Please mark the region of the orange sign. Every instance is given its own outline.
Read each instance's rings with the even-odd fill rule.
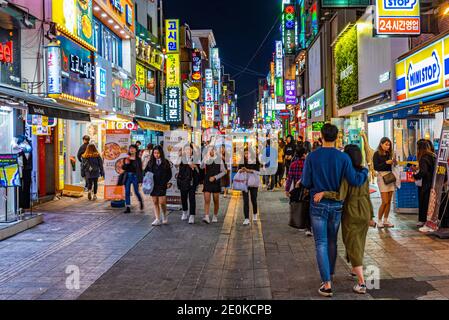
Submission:
[[[120,26],[120,31],[122,27],[126,31],[129,36],[134,35],[134,5],[132,0],[94,0],[94,6],[98,6],[103,10],[94,10],[94,14],[98,19],[103,20],[103,19],[110,20],[101,15],[104,12],[110,17]],[[116,32],[115,27],[110,29]],[[117,33],[121,38],[124,35]]]

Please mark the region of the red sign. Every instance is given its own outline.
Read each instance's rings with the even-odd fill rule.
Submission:
[[[128,89],[124,88],[120,88],[120,97],[127,100],[132,101],[134,102],[136,97],[140,96],[141,92],[141,91],[140,87],[136,84],[134,84]]]
[[[11,41],[9,41],[5,43],[0,43],[0,62],[9,63],[13,63],[13,42]]]
[[[378,34],[420,34],[420,17],[379,17],[378,24]]]

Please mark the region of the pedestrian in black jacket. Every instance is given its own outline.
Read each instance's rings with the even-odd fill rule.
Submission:
[[[126,177],[125,182],[125,197],[126,209],[124,213],[131,213],[131,185],[133,186],[134,192],[138,199],[140,204],[140,210],[144,209],[143,199],[139,191],[139,184],[143,182],[142,163],[140,158],[138,155],[138,149],[136,145],[131,145],[129,148],[128,157],[124,159],[124,163],[122,168],[125,172]]]
[[[181,198],[183,214],[181,219],[184,221],[188,219],[190,224],[194,224],[194,220],[196,211],[196,191],[199,184],[199,169],[198,165],[193,162],[193,146],[191,144],[184,146],[182,153],[182,158],[181,163],[179,167],[179,172],[177,178],[177,186],[181,193]]]
[[[88,196],[88,200],[96,200],[97,198],[98,184],[98,180],[100,176],[104,177],[104,173],[103,162],[101,157],[97,149],[94,144],[89,144],[86,149],[85,153],[82,156],[82,167],[85,173],[85,177],[87,182]],[[92,195],[92,190],[93,192],[93,198]]]
[[[250,225],[249,214],[249,202],[251,197],[251,201],[253,209],[253,222],[256,222],[258,219],[257,214],[258,210],[257,201],[258,191],[258,187],[248,187],[248,192],[242,192],[243,199],[243,203],[244,219],[243,225]],[[244,152],[244,159],[243,164],[239,164],[239,172],[246,172],[244,173],[255,175],[258,180],[259,178],[260,164],[258,159],[250,159],[249,154],[249,150],[246,149]]]
[[[82,155],[85,153],[86,149],[90,142],[90,138],[88,135],[84,135],[86,136],[83,136],[83,143],[80,147],[77,154],[77,158],[81,164],[81,177],[84,178],[85,178],[85,186],[84,191],[87,191],[88,183],[87,179],[85,177],[85,173],[84,173],[82,164],[83,162]]]
[[[164,152],[162,146],[156,146],[152,151],[151,157],[149,162],[144,172],[153,172],[154,186],[152,193],[151,191],[151,196],[153,201],[154,207],[155,219],[152,224],[153,226],[157,226],[168,223],[166,194],[167,190],[170,186],[170,181],[172,177],[172,170],[170,162],[165,158]]]
[[[413,166],[412,169],[415,172],[413,176],[415,180],[421,180],[421,185],[418,189],[419,201],[419,223],[416,225],[421,228],[427,220],[427,212],[429,204],[431,190],[432,186],[433,178],[436,162],[436,156],[431,147],[431,142],[424,139],[422,139],[417,142],[417,156],[419,163],[419,167]]]
[[[286,144],[284,148],[284,154],[285,160],[284,158],[285,170],[286,174],[288,174],[290,164],[291,164],[296,148],[296,145],[293,139],[293,137],[292,135],[288,135],[286,139]]]

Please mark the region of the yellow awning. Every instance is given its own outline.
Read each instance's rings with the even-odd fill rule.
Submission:
[[[137,119],[137,122],[140,128],[146,130],[160,131],[161,132],[170,131],[170,125],[163,124],[144,120]]]

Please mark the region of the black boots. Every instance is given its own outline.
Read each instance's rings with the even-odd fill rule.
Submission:
[[[129,206],[127,206],[125,211],[123,212],[126,214],[131,213],[131,210]]]

